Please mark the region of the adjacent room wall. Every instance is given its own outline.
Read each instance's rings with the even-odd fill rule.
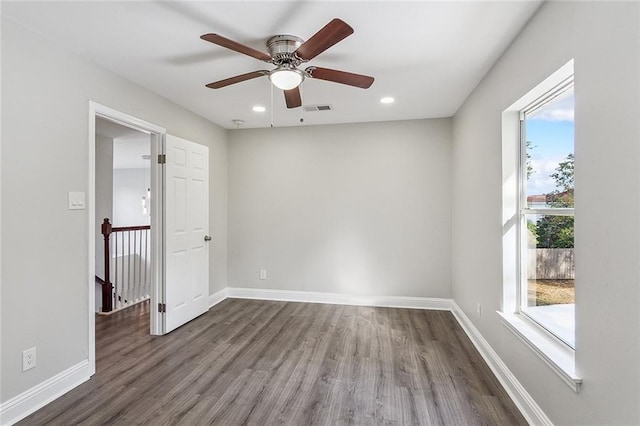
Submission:
[[[363,124],[301,127],[229,131],[229,286],[236,287],[338,293],[352,295],[450,297],[450,119],[437,119]],[[259,269],[267,269],[267,280],[259,280]]]
[[[113,211],[112,222],[113,226],[133,226],[150,225],[150,214],[142,215],[142,207],[141,198],[146,195],[150,180],[150,168],[125,168],[113,170]]]
[[[640,5],[636,2],[546,2],[456,114],[453,123],[453,296],[455,300],[553,422],[558,424],[640,424],[640,309],[640,221],[637,216],[640,209],[640,125],[640,64]],[[495,311],[501,309],[502,291],[502,239],[501,112],[571,59],[575,57],[575,159],[576,323],[576,369],[584,381],[580,393],[575,393],[501,323]],[[482,319],[474,313],[477,301],[483,305]]]
[[[95,236],[95,274],[104,280],[104,240],[101,231],[101,225],[104,218],[113,218],[113,139],[105,136],[96,135],[95,164],[95,228],[94,232]],[[102,303],[101,286],[96,283],[95,301],[96,313],[100,310]]]
[[[64,49],[3,17],[2,26],[2,177],[2,303],[1,310],[2,356],[0,401],[4,402],[88,358],[88,288],[87,245],[89,239],[88,210],[67,210],[67,191],[88,191],[88,117],[90,100],[164,127],[169,133],[210,146],[211,210],[210,232],[215,236],[211,246],[210,292],[226,288],[226,258],[227,132],[206,120]],[[21,350],[37,346],[37,368],[21,373]]]

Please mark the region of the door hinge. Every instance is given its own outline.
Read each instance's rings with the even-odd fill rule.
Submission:
[[[158,164],[165,164],[166,162],[166,154],[159,154],[158,157]]]
[[[166,313],[166,304],[162,303],[158,303],[158,312],[162,313]]]

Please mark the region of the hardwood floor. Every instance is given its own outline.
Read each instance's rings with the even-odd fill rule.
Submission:
[[[96,319],[97,373],[92,379],[23,420],[23,425],[132,424],[309,425],[437,424],[454,425],[518,425],[527,423],[450,313],[437,311],[227,299],[202,316],[163,337],[149,336],[148,302],[108,317],[100,316]]]

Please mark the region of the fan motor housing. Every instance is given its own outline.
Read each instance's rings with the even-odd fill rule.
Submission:
[[[267,44],[267,48],[272,58],[272,64],[279,65],[288,64],[294,67],[298,66],[303,61],[295,55],[296,49],[305,41],[297,36],[289,35],[277,35],[268,39]]]

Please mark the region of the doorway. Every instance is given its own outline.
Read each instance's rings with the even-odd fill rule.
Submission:
[[[151,156],[150,151],[151,135],[98,116],[96,120],[95,173],[95,241],[96,313],[107,315],[149,300],[151,286],[151,230],[150,226],[151,198],[150,170]]]
[[[102,284],[96,288],[97,277],[105,280],[105,273],[113,274],[116,268],[104,264],[112,258],[120,264],[119,287],[113,291],[112,308],[117,309],[148,296],[151,306],[157,306],[162,299],[162,267],[161,263],[162,219],[162,171],[155,160],[162,152],[166,133],[165,129],[91,101],[89,107],[89,229],[94,231],[89,233],[88,257],[89,273],[89,363],[91,376],[95,373],[95,309],[104,303],[102,296]],[[111,253],[104,257],[103,218],[110,218],[110,228],[148,228],[146,235],[142,232],[119,238],[118,245],[128,247],[133,245],[133,252],[113,258]],[[163,334],[162,316],[156,309],[150,309],[150,334],[155,335]],[[104,196],[108,189],[106,174],[112,174],[111,186],[112,197]],[[135,285],[136,279],[148,282],[148,290]],[[97,163],[96,159],[101,159],[111,151],[110,161]],[[112,192],[116,185],[118,194]],[[121,271],[126,263],[126,273]]]

